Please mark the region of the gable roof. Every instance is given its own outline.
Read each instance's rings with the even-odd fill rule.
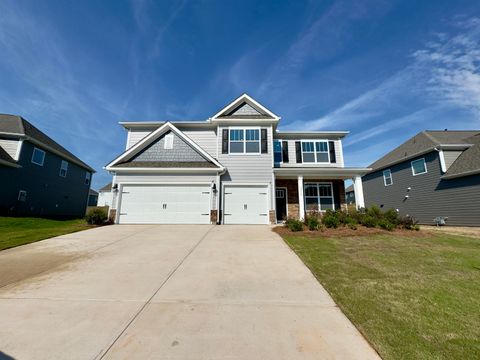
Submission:
[[[139,162],[146,166],[134,165],[125,165],[133,163],[127,162],[158,139],[164,134],[171,131],[178,136],[189,145],[209,163],[210,163],[214,166],[205,167],[221,170],[223,170],[223,166],[209,154],[182,132],[171,123],[169,121],[145,137],[136,144],[127,150],[115,159],[105,166],[105,169],[110,170],[115,170],[119,168],[151,168],[149,169],[162,168],[174,169],[183,168],[193,168],[193,166],[188,166],[188,162],[168,162],[176,165],[174,166],[168,165],[164,162],[154,162],[156,161]],[[206,166],[200,166],[203,168]]]
[[[19,167],[14,159],[0,146],[0,165],[4,165],[14,167]]]
[[[92,195],[98,196],[98,192],[91,188],[89,190],[89,196]]]
[[[252,98],[248,94],[244,93],[227,105],[214,115],[211,119],[229,119],[227,118],[236,119],[262,119],[277,120],[277,121],[281,118]]]
[[[429,152],[446,145],[451,147],[458,146],[459,149],[466,149],[471,146],[471,143],[467,140],[480,132],[478,131],[436,131],[428,130],[419,133],[402,144],[369,166],[373,172],[392,165]]]
[[[345,191],[346,193],[351,192],[355,191],[354,190],[354,185],[352,184],[346,188]]]
[[[447,179],[476,174],[476,173],[480,173],[480,133],[466,139],[467,142],[474,145],[462,152],[462,153],[454,162],[448,169],[443,178]]]
[[[56,154],[92,172],[96,171],[59,144],[22,117],[17,115],[4,114],[0,114],[0,135],[5,134],[3,135],[13,136],[27,140]]]

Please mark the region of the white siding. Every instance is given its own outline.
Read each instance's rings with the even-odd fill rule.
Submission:
[[[111,207],[112,205],[112,192],[110,191],[100,191],[99,194],[97,204],[99,206],[107,206]]]
[[[0,139],[0,145],[13,159],[18,160],[16,157],[17,155],[17,150],[20,143],[21,142],[15,139]]]
[[[152,128],[152,129],[132,130],[134,129],[129,130],[129,133],[127,137],[127,149],[134,145],[144,138],[146,136],[156,129],[157,128]]]
[[[443,150],[444,157],[446,168],[447,171],[449,168],[457,159],[462,153],[464,151],[451,151]]]
[[[342,151],[342,144],[340,140],[334,140],[335,146],[336,163],[329,164],[301,163],[296,163],[296,149],[295,142],[300,140],[288,140],[288,145],[289,163],[283,164],[281,166],[289,167],[302,166],[308,166],[331,167],[344,167],[344,163]],[[281,141],[285,141],[286,140],[277,139]],[[314,141],[316,140],[311,140]]]
[[[217,157],[217,138],[216,129],[201,129],[187,128],[179,127],[180,132],[181,131],[210,155],[215,158]]]
[[[272,145],[272,129],[271,126],[267,128],[268,154],[221,154],[222,144],[222,130],[229,127],[220,127],[218,131],[218,143],[219,149],[218,160],[222,165],[226,167],[228,172],[222,177],[222,181],[246,182],[271,183],[272,179],[273,152]]]

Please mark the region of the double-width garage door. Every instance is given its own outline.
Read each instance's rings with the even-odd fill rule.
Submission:
[[[224,188],[224,224],[269,224],[268,203],[268,186],[238,186],[226,185]]]
[[[119,217],[119,223],[124,224],[210,224],[211,191],[210,185],[187,184],[183,185],[143,185],[123,185],[122,189],[120,210]]]

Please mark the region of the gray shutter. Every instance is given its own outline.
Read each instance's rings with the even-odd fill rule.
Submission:
[[[287,163],[289,162],[288,149],[288,141],[282,141],[282,159],[283,163]]]
[[[301,147],[301,143],[300,141],[296,141],[295,143],[296,151],[296,162],[298,163],[302,163],[302,156]]]
[[[229,133],[228,129],[223,129],[222,132],[222,154],[227,154],[228,152],[229,134]]]
[[[264,154],[268,153],[268,149],[267,134],[267,129],[261,129],[261,153]]]
[[[329,141],[329,145],[330,161],[332,163],[336,163],[335,145],[334,141]]]

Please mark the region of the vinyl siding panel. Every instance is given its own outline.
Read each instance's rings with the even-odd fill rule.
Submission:
[[[182,132],[198,145],[210,155],[215,158],[217,157],[217,138],[216,129],[206,130],[202,129],[182,128],[179,128]]]
[[[480,226],[480,220],[480,175],[476,175],[449,180],[442,180],[439,155],[436,151],[424,155],[428,173],[416,176],[412,175],[410,161],[391,166],[393,184],[389,186],[384,186],[382,170],[363,176],[363,184],[366,206],[377,205],[386,210],[391,208],[400,210],[400,214],[412,216],[422,224],[433,224],[433,219],[438,216],[448,217],[447,225],[468,226]],[[405,195],[409,195],[409,199],[405,199]],[[408,191],[408,187],[412,188]]]
[[[285,164],[281,164],[280,167],[284,166],[284,167],[307,166],[331,167],[344,167],[344,163],[342,151],[342,144],[340,140],[334,140],[335,147],[336,163],[327,164],[305,163],[296,163],[296,157],[295,142],[301,140],[299,139],[297,140],[281,140],[284,141],[288,141],[288,147],[289,163]],[[277,139],[280,140],[282,139]]]
[[[0,139],[0,147],[2,147],[13,159],[17,160],[16,157],[18,147],[20,143],[21,142],[15,139]]]
[[[155,130],[153,127],[152,129],[134,130],[129,130],[129,134],[127,138],[127,149],[131,147],[137,143],[150,133]]]
[[[272,129],[271,126],[267,128],[268,153],[264,154],[218,154],[218,159],[221,164],[227,168],[227,173],[222,176],[222,181],[249,182],[266,182],[271,183],[272,179],[272,165],[273,161],[272,136]],[[220,150],[221,148],[222,136],[218,136],[218,144]],[[228,129],[228,127],[220,127],[218,132],[221,134],[223,129]]]
[[[457,159],[462,153],[464,151],[449,151],[443,150],[444,157],[445,161],[446,169],[447,171],[449,168]]]

